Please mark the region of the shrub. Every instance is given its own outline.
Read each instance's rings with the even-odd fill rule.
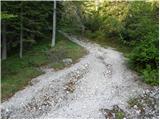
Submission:
[[[147,65],[146,69],[142,70],[142,72],[143,78],[145,82],[151,85],[158,85],[159,81],[158,69],[152,69],[150,65]]]
[[[153,38],[150,37],[152,36],[148,36],[148,39],[145,40],[136,45],[136,46],[130,54],[129,57],[131,62],[135,64],[135,66],[142,66],[142,68],[146,66],[146,64],[150,64],[152,67],[157,68],[158,64],[159,55],[158,54],[158,50],[157,43],[158,41]]]
[[[136,46],[130,54],[129,57],[130,58],[129,61],[132,65],[132,67],[136,69],[138,72],[142,73],[143,77],[145,82],[152,85],[157,85],[158,83],[158,68],[159,62],[158,45],[158,38],[155,34],[151,33],[147,33],[149,34],[144,38],[146,39],[142,41],[138,44]]]

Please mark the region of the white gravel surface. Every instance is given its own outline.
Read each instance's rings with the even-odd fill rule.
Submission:
[[[55,71],[51,69],[46,69],[46,73],[32,80],[32,85],[27,87],[23,90],[16,93],[13,97],[6,101],[1,104],[1,110],[2,118],[105,118],[99,109],[104,108],[110,108],[114,105],[118,105],[124,109],[127,105],[127,100],[132,97],[142,93],[144,89],[149,87],[137,80],[138,76],[132,71],[127,68],[125,62],[126,61],[122,53],[118,52],[110,47],[106,49],[99,46],[99,45],[88,42],[81,40],[76,39],[78,38],[71,36],[73,37],[69,37],[71,40],[84,47],[90,52],[77,63],[68,68],[59,71]],[[68,87],[73,87],[72,91],[67,90]],[[71,86],[66,86],[70,83],[72,83]]]

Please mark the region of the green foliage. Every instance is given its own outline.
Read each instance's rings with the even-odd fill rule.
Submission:
[[[68,40],[64,37],[63,36],[58,34],[56,41],[57,39],[56,46],[53,48],[51,48],[48,41],[42,42],[37,45],[37,44],[34,45],[31,50],[25,52],[24,56],[21,59],[14,55],[10,57],[6,60],[2,61],[2,77],[1,81],[2,91],[2,99],[5,99],[11,96],[16,92],[21,89],[22,89],[29,83],[31,79],[43,73],[42,71],[39,71],[39,67],[42,66],[47,65],[57,70],[66,67],[63,63],[62,60],[66,58],[72,58],[73,62],[74,63],[85,54],[86,54],[86,50],[74,43]]]
[[[155,68],[157,68],[158,64],[159,57],[158,52],[158,42],[157,38],[153,38],[156,36],[153,36],[149,35],[146,40],[142,41],[138,44],[137,45],[133,50],[129,56],[131,63],[132,61],[135,65],[139,66],[140,65],[145,67],[148,64],[152,65]]]
[[[82,16],[83,9],[82,7],[84,2],[80,1],[75,1],[65,2],[65,1],[60,4],[63,6],[61,11],[60,11],[63,17],[62,16],[59,23],[60,29],[63,29],[63,31],[72,33],[76,34],[77,33],[81,33],[84,25],[83,20],[85,19]]]
[[[1,12],[2,23],[5,22],[6,27],[6,31],[7,49],[8,55],[18,53],[19,46],[20,40],[20,27],[21,21],[23,26],[23,51],[26,51],[30,49],[34,44],[38,44],[40,42],[44,42],[44,40],[51,40],[52,31],[53,15],[53,2],[51,1],[13,1],[15,2],[9,1],[3,1],[1,2],[2,6],[2,14]],[[59,2],[57,2],[57,30],[59,27],[59,23],[61,16],[61,7],[61,3]],[[21,20],[20,17],[21,19],[21,5],[22,7],[22,21]]]
[[[134,2],[105,2],[101,5],[100,6],[98,11],[94,11],[94,13],[90,12],[91,14],[88,18],[87,24],[85,24],[87,29],[85,37],[86,36],[88,37],[92,40],[104,46],[104,45],[108,45],[116,48],[121,51],[125,53],[129,53],[128,55],[130,66],[137,71],[143,76],[145,82],[152,85],[157,85],[158,83],[158,73],[157,75],[158,67],[159,56],[158,54],[159,48],[158,43],[159,45],[158,34],[158,2],[154,1],[150,2],[140,1],[136,1]],[[150,65],[150,69],[146,66]],[[130,48],[128,49],[125,48]]]
[[[93,40],[98,40],[96,39],[100,40],[104,39],[105,35],[105,34],[100,31],[98,31],[92,32],[88,30],[88,32],[87,30],[85,35],[89,38]]]
[[[121,51],[129,54],[129,62],[133,67],[137,71],[143,76],[145,82],[154,85],[158,85],[158,62],[159,58],[158,53],[159,48],[158,33],[158,13],[159,7],[157,1],[148,2],[142,1],[136,1],[132,2],[126,1],[103,1],[98,7],[97,12],[95,9],[95,5],[93,1],[71,1],[65,2],[57,2],[57,27],[62,29],[67,32],[78,33],[84,32],[86,36],[103,46],[109,46],[114,47]],[[24,57],[20,60],[15,54],[19,50],[20,14],[21,2],[17,1],[12,2],[8,1],[2,1],[2,11],[1,16],[2,22],[5,21],[6,25],[6,34],[8,55],[11,56],[6,60],[2,62],[2,99],[13,94],[18,90],[23,88],[28,82],[32,78],[42,73],[35,68],[42,65],[51,64],[52,67],[59,69],[65,67],[62,61],[63,58],[72,58],[74,62],[85,54],[85,50],[79,46],[73,43],[66,40],[66,38],[61,37],[58,35],[56,47],[51,49],[48,42],[46,40],[51,40],[53,11],[53,2],[35,1],[23,1],[23,11],[24,53]]]
[[[125,117],[125,113],[121,111],[117,112],[115,114],[116,119],[123,119]]]
[[[148,64],[147,67],[143,70],[142,71],[143,78],[145,82],[151,85],[158,85],[159,83],[159,74],[158,69],[151,68],[150,64],[149,66]]]
[[[104,25],[102,29],[106,32],[108,36],[115,35],[115,34],[119,34],[120,32],[123,28],[123,24],[116,19],[117,18],[112,17],[108,17],[104,22],[105,25]]]
[[[124,27],[126,28],[121,31],[123,38],[123,40],[127,41],[130,44],[138,42],[143,40],[145,36],[149,34],[151,32],[156,30],[156,24],[158,23],[158,19],[156,18],[155,20],[155,16],[152,16],[156,13],[151,8],[157,6],[152,6],[152,5],[149,1],[149,3],[143,1],[137,2],[130,3],[130,5],[129,9],[128,14],[124,22],[126,22],[125,23]]]
[[[1,19],[4,20],[8,20],[16,17],[18,17],[12,14],[8,14],[4,12],[1,12]]]
[[[129,57],[130,58],[129,61],[133,67],[135,69],[142,74],[145,82],[152,85],[157,85],[158,83],[158,69],[159,63],[158,65],[159,60],[159,56],[158,51],[159,51],[158,28],[158,18],[154,15],[157,9],[155,8],[157,8],[156,4],[147,3],[143,2],[136,2],[132,4],[130,12],[130,16],[127,18],[126,22],[125,31],[126,33],[122,35],[124,39],[123,40],[128,42],[130,45],[134,46],[134,48],[130,54]]]
[[[11,70],[11,72],[9,67],[8,71],[5,70],[6,74],[4,76],[4,73],[2,73],[1,88],[2,92],[1,90],[2,93],[0,94],[3,96],[1,96],[3,100],[7,98],[12,96],[13,94],[19,90],[23,89],[25,85],[26,86],[30,80],[31,79],[43,73],[40,71],[36,71],[38,70],[32,67],[25,67],[22,69],[23,68],[19,69],[21,68],[15,68],[17,67],[16,65],[14,70],[16,71]],[[15,64],[19,64],[17,61]],[[2,71],[4,70],[3,68]],[[4,68],[6,69],[8,68]]]
[[[91,15],[87,17],[85,21],[84,20],[84,24],[86,28],[86,30],[90,30],[91,32],[95,32],[101,29],[103,20],[101,16],[100,17],[99,13],[94,11],[95,12],[91,12]]]
[[[64,68],[65,66],[63,62],[61,61],[65,58],[71,58],[73,60],[73,64],[75,62],[85,54],[86,54],[86,53],[85,49],[84,49],[76,44],[70,41],[66,40],[67,39],[62,36],[56,36],[59,38],[56,38],[60,40],[56,42],[56,47],[50,49],[47,53],[48,57],[53,63],[51,63],[51,66],[53,66],[53,68],[58,69],[56,70]]]

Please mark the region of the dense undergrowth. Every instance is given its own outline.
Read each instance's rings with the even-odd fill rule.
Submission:
[[[11,96],[16,92],[21,89],[22,89],[27,85],[28,85],[30,80],[35,77],[41,74],[43,74],[43,72],[39,70],[39,67],[47,65],[47,66],[52,67],[57,70],[57,69],[61,69],[67,66],[61,61],[66,58],[70,58],[73,60],[73,64],[74,63],[86,53],[85,49],[84,49],[76,44],[68,40],[61,35],[58,35],[57,37],[56,46],[53,48],[50,47],[50,42],[48,41],[39,43],[38,45],[32,46],[32,49],[25,52],[24,56],[21,59],[15,55],[10,56],[7,60],[3,60],[2,63],[2,76],[1,76],[2,100],[4,100]]]

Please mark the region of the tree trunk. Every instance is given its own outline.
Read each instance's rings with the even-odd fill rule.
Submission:
[[[6,33],[6,23],[4,21],[2,24],[2,60],[5,60],[7,57],[7,46]]]
[[[56,0],[54,0],[53,11],[53,24],[52,37],[52,42],[51,47],[54,47],[55,46],[55,42],[56,32]]]
[[[21,21],[20,26],[20,52],[19,55],[21,59],[23,55],[23,17],[22,12],[23,14],[23,5],[22,7],[23,3],[21,3],[21,12],[20,15],[21,19],[20,23]]]

